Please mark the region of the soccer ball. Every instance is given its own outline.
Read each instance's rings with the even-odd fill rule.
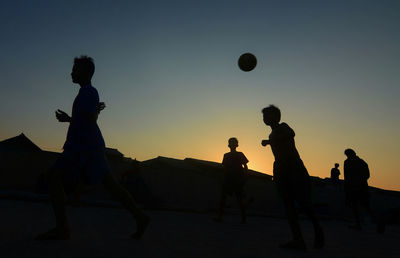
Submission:
[[[256,58],[253,54],[249,53],[245,53],[241,55],[238,60],[238,64],[239,68],[243,71],[248,72],[252,70],[256,67],[257,63],[257,59]]]

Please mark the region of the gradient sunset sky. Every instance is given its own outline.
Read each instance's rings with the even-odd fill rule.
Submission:
[[[54,111],[59,108],[70,114],[73,101],[80,87],[71,82],[70,74],[74,57],[84,54],[94,57],[96,68],[93,83],[107,107],[101,114],[98,121],[107,145],[118,149],[127,156],[141,160],[164,156],[181,159],[187,157],[221,162],[223,154],[228,151],[227,140],[231,137],[239,138],[239,149],[250,159],[249,168],[272,175],[273,157],[270,148],[263,148],[259,143],[271,133],[262,121],[261,109],[272,103],[281,108],[283,121],[289,124],[296,132],[296,144],[310,174],[324,178],[329,176],[334,163],[338,161],[342,172],[345,148],[352,148],[370,165],[371,174],[370,185],[387,189],[400,190],[400,1],[232,1],[38,1],[14,1],[0,1],[1,48],[0,53],[0,140],[15,136],[22,132],[43,149],[60,152],[66,135],[67,125],[56,121]],[[237,66],[237,58],[246,51],[257,55],[258,65],[252,72],[241,72]]]

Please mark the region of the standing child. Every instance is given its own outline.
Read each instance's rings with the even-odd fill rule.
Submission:
[[[338,169],[339,165],[338,163],[335,163],[334,168],[331,169],[331,181],[336,184],[339,183],[340,170]]]
[[[294,139],[295,133],[286,123],[280,123],[281,115],[280,111],[276,106],[270,105],[262,110],[263,116],[263,120],[266,125],[271,127],[272,131],[268,140],[262,140],[262,146],[270,145],[275,159],[273,170],[273,176],[276,186],[282,197],[284,204],[293,239],[287,243],[281,245],[280,248],[303,250],[307,249],[303,238],[298,220],[298,215],[296,209],[295,202],[301,205],[313,223],[315,235],[314,248],[322,248],[324,244],[324,238],[323,231],[315,214],[312,206],[311,197],[311,190],[309,174],[302,161],[296,148]]]
[[[244,224],[247,220],[245,208],[243,201],[243,189],[248,169],[247,165],[248,161],[244,154],[235,150],[238,146],[238,140],[235,138],[230,138],[228,141],[228,147],[230,148],[230,152],[224,154],[222,163],[224,170],[224,177],[223,186],[218,214],[215,220],[218,221],[222,221],[223,211],[225,206],[227,195],[235,194],[241,211],[241,216],[242,218],[241,223]]]

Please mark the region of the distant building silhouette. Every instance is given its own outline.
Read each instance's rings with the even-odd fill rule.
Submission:
[[[178,159],[163,157],[158,157],[141,162],[141,171],[136,175],[127,175],[125,187],[134,197],[142,207],[149,208],[214,213],[218,209],[219,201],[216,197],[220,192],[221,185],[218,184],[218,179],[223,177],[223,170],[220,163],[192,158]],[[0,193],[18,190],[18,192],[35,192],[35,185],[43,171],[49,168],[60,153],[47,151],[25,151],[13,146],[5,149],[0,143]],[[249,170],[246,185],[246,195],[254,197],[254,201],[249,208],[249,215],[256,214],[272,214],[279,217],[284,216],[282,208],[282,200],[277,194],[271,175],[255,171]],[[334,216],[339,219],[348,217],[345,205],[343,188],[341,187],[334,191],[330,187],[330,178],[325,179],[310,176],[314,190],[313,201],[317,212],[330,217]],[[386,212],[397,207],[400,200],[400,192],[368,187],[375,210],[387,214],[388,220],[392,223],[398,223],[399,219],[394,219],[393,212]],[[109,203],[113,198],[99,185],[92,187],[85,187],[81,200],[84,206],[92,201]],[[120,178],[127,169],[132,159],[125,157],[118,159],[108,156],[111,167],[116,178]],[[227,200],[227,207],[225,213],[229,214],[238,210],[237,201],[233,198]],[[142,183],[137,182],[137,176]],[[43,149],[39,144],[33,143]],[[47,192],[42,188],[42,192]]]
[[[0,141],[0,148],[11,150],[22,151],[42,151],[39,147],[26,137],[24,133],[21,133],[20,135],[7,139]]]
[[[60,154],[59,152],[55,152],[43,150],[33,142],[23,133],[19,135],[0,141],[0,171],[4,171],[4,173],[0,173],[0,188],[5,189],[10,189],[34,192],[38,191],[43,193],[48,191],[47,190],[46,182],[43,181],[42,176],[43,172],[48,170]],[[128,166],[132,160],[131,158],[127,158],[120,152],[116,149],[110,148],[106,148],[106,155],[114,173],[118,178]],[[94,191],[99,191],[96,189],[91,189]]]

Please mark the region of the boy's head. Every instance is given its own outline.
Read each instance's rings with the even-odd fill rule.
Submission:
[[[355,157],[356,155],[355,151],[353,149],[347,148],[349,149],[346,149],[344,153],[348,158]]]
[[[72,79],[73,83],[78,83],[78,84],[82,83],[86,83],[90,82],[95,70],[95,67],[94,62],[92,58],[84,55],[81,56],[74,59],[74,63],[71,74]]]
[[[270,125],[275,124],[280,122],[281,117],[281,113],[279,108],[273,105],[269,105],[271,106],[266,107],[262,110],[263,116],[263,120],[266,125]]]
[[[229,139],[228,142],[228,147],[232,149],[234,149],[238,147],[238,142],[237,138],[233,137]]]
[[[339,164],[337,163],[335,163],[335,168],[338,168],[339,166]]]

